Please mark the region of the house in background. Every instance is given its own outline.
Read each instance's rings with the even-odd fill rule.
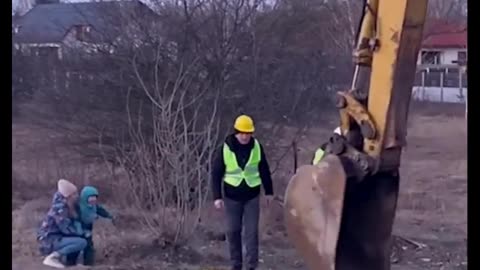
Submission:
[[[424,40],[423,40],[420,54],[417,65],[465,65],[467,58],[467,27],[468,26],[456,23],[450,23],[439,21],[437,21],[432,23],[425,31]]]
[[[13,18],[12,23],[12,32],[14,48],[27,55],[40,56],[56,56],[57,59],[61,59],[66,48],[80,48],[94,52],[101,49],[112,50],[111,45],[119,42],[122,36],[124,37],[126,33],[131,33],[135,40],[135,27],[144,26],[143,29],[150,29],[141,24],[149,23],[148,17],[156,16],[156,13],[140,1],[134,0],[132,1],[106,1],[63,3],[59,1],[50,1],[44,4],[37,4],[24,15]]]
[[[105,67],[97,62],[105,55],[111,54],[123,47],[129,49],[133,45],[140,45],[152,36],[156,38],[160,36],[151,33],[158,30],[156,26],[158,15],[150,8],[138,0],[104,1],[65,3],[58,1],[50,0],[38,3],[22,16],[16,16],[12,18],[12,52],[15,59],[16,71],[15,81],[17,88],[52,89],[67,89],[81,85],[86,88],[95,83],[94,77],[104,71]],[[80,53],[89,57],[78,57]],[[30,82],[35,82],[34,86],[30,86]],[[77,62],[81,59],[82,63]]]
[[[413,89],[413,98],[418,100],[438,102],[465,103],[467,96],[467,77],[465,71],[467,60],[467,28],[465,24],[453,23],[449,23],[437,20],[429,23],[425,28],[423,40],[417,63],[417,70],[414,88]]]

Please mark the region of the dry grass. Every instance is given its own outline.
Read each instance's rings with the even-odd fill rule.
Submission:
[[[403,155],[402,174],[402,195],[400,201],[400,210],[398,214],[399,223],[405,223],[405,227],[421,220],[423,226],[433,227],[448,227],[457,232],[459,236],[467,238],[467,226],[466,222],[467,210],[467,155],[466,132],[464,120],[456,117],[416,117],[413,127],[409,135],[410,144]],[[399,224],[398,229],[402,228]]]
[[[219,266],[227,262],[226,243],[219,240],[223,230],[223,213],[215,210],[208,205],[201,218],[199,233],[190,239],[188,245],[177,251],[168,244],[168,235],[155,239],[146,228],[138,226],[142,215],[111,199],[113,194],[125,194],[125,189],[118,193],[118,186],[110,180],[102,164],[90,164],[80,159],[65,146],[58,142],[62,135],[25,124],[14,124],[13,129],[13,170],[12,249],[15,269],[31,270],[39,269],[35,231],[40,219],[45,213],[58,178],[63,177],[71,180],[80,186],[88,183],[99,186],[107,205],[118,217],[117,227],[106,221],[99,221],[95,231],[95,240],[100,264],[109,269],[199,269],[200,265]],[[465,123],[460,109],[454,108],[451,112],[441,107],[440,116],[433,116],[433,108],[427,114],[424,107],[420,115],[414,107],[408,137],[409,144],[403,157],[401,188],[401,194],[395,228],[396,234],[417,239],[429,245],[427,249],[404,254],[405,262],[394,269],[439,269],[439,262],[446,269],[462,269],[461,262],[466,260],[466,244],[462,241],[467,238],[466,228],[467,152]],[[282,209],[280,205],[274,205],[263,211],[260,228],[262,235],[262,269],[278,269],[278,265],[282,265],[282,269],[302,269],[300,260],[286,239],[282,222]],[[323,127],[312,129],[298,138],[299,164],[308,162],[313,148],[317,147],[336,125],[332,122]],[[286,183],[293,173],[293,158],[290,152],[280,163],[274,178],[276,193],[282,195]],[[431,262],[421,261],[423,257],[432,258]],[[291,142],[289,138],[282,140],[286,146]],[[283,138],[290,137],[287,128]],[[276,153],[270,153],[273,159]]]

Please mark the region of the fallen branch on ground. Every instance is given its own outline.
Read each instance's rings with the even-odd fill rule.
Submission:
[[[415,241],[411,239],[404,237],[396,235],[393,235],[396,237],[410,244],[415,246],[418,249],[422,249],[426,247],[427,247],[427,245],[423,243]]]

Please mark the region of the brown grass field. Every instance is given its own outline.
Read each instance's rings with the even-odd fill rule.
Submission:
[[[129,270],[140,269],[227,269],[228,256],[225,242],[211,238],[212,232],[222,233],[222,214],[211,209],[207,209],[200,233],[196,234],[187,245],[175,251],[150,236],[145,229],[137,226],[138,213],[109,202],[107,197],[112,196],[107,174],[102,172],[101,165],[88,164],[72,153],[68,153],[59,142],[59,134],[33,126],[21,120],[12,125],[13,147],[13,160],[12,257],[14,270],[45,270],[37,253],[35,230],[40,219],[47,209],[55,184],[59,177],[70,179],[79,185],[95,182],[106,196],[106,205],[119,217],[116,227],[105,221],[100,221],[94,233],[98,263],[95,269]],[[416,108],[411,113],[408,136],[408,145],[404,153],[401,170],[401,195],[394,228],[395,240],[392,257],[393,270],[409,270],[432,269],[444,270],[467,269],[467,131],[462,106],[429,105]],[[260,269],[304,269],[300,258],[287,240],[282,223],[280,205],[272,205],[268,211],[263,211],[261,226],[261,260]],[[299,145],[301,161],[306,162],[314,148],[331,130],[331,126],[310,130]],[[274,179],[276,193],[281,195],[291,169],[280,170]]]

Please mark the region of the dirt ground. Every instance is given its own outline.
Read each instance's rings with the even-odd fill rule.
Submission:
[[[467,143],[465,119],[459,114],[441,109],[441,114],[424,111],[412,113],[408,135],[408,145],[405,150],[401,172],[401,193],[394,231],[395,237],[392,258],[393,270],[437,269],[442,270],[467,269]],[[127,270],[142,269],[224,269],[228,262],[226,242],[212,235],[222,231],[222,214],[208,208],[201,230],[186,246],[176,250],[167,247],[133,224],[137,217],[133,212],[106,204],[120,218],[115,227],[108,222],[102,220],[95,230],[95,240],[99,265],[95,269]],[[12,257],[14,270],[42,270],[41,260],[37,254],[35,240],[35,227],[47,208],[51,194],[47,192],[43,195],[33,192],[31,188],[44,183],[41,178],[50,179],[51,191],[58,176],[67,174],[71,177],[91,177],[93,168],[72,172],[58,171],[66,164],[55,164],[55,169],[47,170],[48,163],[43,155],[34,162],[30,157],[36,153],[48,151],[30,147],[22,143],[34,128],[24,124],[14,124],[13,129],[14,144],[13,157],[14,162],[13,197],[12,217],[13,221]],[[261,258],[260,269],[305,269],[300,258],[287,241],[282,223],[280,205],[273,205],[268,211],[264,209],[261,224]],[[304,151],[303,162],[310,155],[313,148],[330,129],[310,131],[300,146]],[[282,194],[284,183],[279,183],[276,188],[277,194]]]

